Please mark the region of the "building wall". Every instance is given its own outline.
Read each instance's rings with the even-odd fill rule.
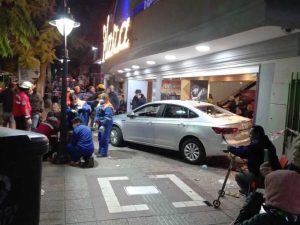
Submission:
[[[266,124],[265,126],[267,134],[272,138],[272,134],[285,129],[286,119],[287,106],[289,86],[292,72],[300,72],[300,57],[289,58],[274,61],[262,63],[262,66],[271,63],[274,65],[272,78],[273,82],[271,83],[270,98],[268,105],[269,110],[265,112],[261,112],[266,115]],[[278,153],[281,153],[283,149],[283,136],[281,135],[280,137],[273,141],[276,147]],[[263,99],[264,98],[260,99],[259,98],[260,104],[264,104]],[[267,84],[266,82],[260,89],[264,89]]]
[[[130,44],[130,48],[123,51],[106,61],[103,67],[104,71],[108,71],[112,66],[126,61],[174,49],[175,48],[181,48],[224,37],[230,35],[248,30],[265,25],[265,0],[224,0],[220,1],[202,0],[193,1],[173,0],[161,0],[152,6],[131,19],[131,26],[129,34]]]

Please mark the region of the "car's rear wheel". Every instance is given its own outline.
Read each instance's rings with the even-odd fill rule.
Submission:
[[[116,127],[112,127],[110,134],[110,141],[111,145],[116,146],[114,147],[119,147],[123,145],[124,143],[122,132],[120,129],[121,128]]]
[[[181,153],[185,161],[192,164],[200,164],[205,162],[206,156],[205,150],[202,144],[198,139],[194,138],[189,138],[185,140],[184,140],[181,145],[180,148]]]

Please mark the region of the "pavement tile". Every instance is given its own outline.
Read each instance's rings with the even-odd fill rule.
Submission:
[[[98,225],[97,222],[86,222],[82,223],[77,223],[67,224],[70,225]]]
[[[65,202],[62,200],[58,201],[48,200],[44,200],[42,201],[41,202],[41,206],[40,210],[42,213],[47,212],[60,212],[64,211],[64,206]]]
[[[81,223],[92,222],[96,222],[96,219],[95,214],[93,209],[85,209],[81,210],[71,210],[66,211],[66,223],[78,223],[83,222]]]
[[[229,223],[231,220],[227,215],[220,211],[213,211],[209,212],[202,212],[185,214],[184,216],[186,220],[192,223],[199,222],[197,223],[205,225],[208,224],[214,224],[225,223]]]
[[[64,184],[65,180],[64,182],[65,179],[64,176],[57,177],[53,177],[50,176],[46,177],[42,180],[42,184],[46,185],[50,185],[48,186],[53,185],[60,184]]]
[[[40,213],[40,225],[65,225],[65,215],[63,211],[59,212],[56,212]]]
[[[41,197],[43,201],[44,200],[53,200],[51,201],[56,200],[64,200],[64,198],[65,192],[63,191],[53,191],[43,190],[45,191],[43,196]]]
[[[83,199],[90,198],[90,195],[89,190],[85,189],[81,189],[79,190],[69,190],[64,193],[64,197],[66,200],[70,200]]]
[[[93,209],[92,203],[90,199],[78,199],[76,200],[67,200],[66,203],[66,210],[71,210],[88,209]]]
[[[65,185],[65,190],[68,191],[73,190],[77,190],[88,189],[87,182],[85,181],[72,181],[70,182],[66,182]]]
[[[160,224],[158,218],[153,216],[149,217],[145,217],[131,218],[126,219],[128,220],[128,224],[131,225],[158,225]]]
[[[224,210],[223,211],[224,213],[233,220],[236,219],[240,211],[240,208],[236,208],[238,209]]]
[[[42,172],[42,176],[45,177],[58,177],[62,175],[64,173],[65,167],[62,165],[49,164],[48,162],[42,164],[46,166],[43,166]]]
[[[128,220],[126,219],[113,219],[115,220],[100,221],[97,222],[97,225],[129,225]]]
[[[174,154],[160,153],[155,150],[141,148],[137,150],[133,147],[115,148],[110,146],[111,158],[95,159],[97,167],[90,169],[73,168],[67,165],[55,165],[43,162],[42,186],[46,193],[41,199],[41,225],[48,224],[54,225],[58,224],[81,225],[144,225],[216,225],[229,224],[237,215],[244,199],[226,196],[221,199],[220,209],[206,206],[193,206],[181,208],[175,208],[172,202],[186,202],[191,201],[192,193],[186,193],[169,178],[151,179],[148,175],[173,174],[190,188],[196,194],[211,202],[217,198],[217,193],[221,186],[226,173],[226,169],[209,167],[205,170],[201,166],[185,164]],[[126,175],[130,180],[122,180],[109,181],[114,193],[114,198],[118,200],[120,209],[133,209],[135,205],[146,204],[149,210],[114,213],[109,213],[104,196],[97,179],[101,177],[121,177]],[[156,186],[159,190],[160,194],[138,195],[127,195],[123,188],[127,186]],[[238,190],[234,180],[234,176],[230,176],[229,182],[225,190]]]
[[[60,192],[65,190],[65,185],[63,184],[53,184],[51,185],[47,184],[43,184],[42,182],[42,188],[46,191],[53,191]]]

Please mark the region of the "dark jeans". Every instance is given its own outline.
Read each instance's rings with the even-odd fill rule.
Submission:
[[[25,116],[16,116],[14,117],[16,124],[16,129],[22,130],[26,130],[28,131],[30,130],[30,126],[27,122],[27,118],[26,120]]]
[[[241,192],[247,195],[255,189],[256,188],[252,185],[254,181],[255,182],[258,182],[258,180],[256,176],[252,173],[248,171],[244,171],[246,172],[238,172],[235,177],[235,179],[237,183],[241,190]]]

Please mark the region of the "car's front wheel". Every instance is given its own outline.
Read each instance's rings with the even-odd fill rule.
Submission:
[[[198,139],[194,138],[189,138],[185,140],[184,140],[181,145],[180,148],[181,153],[185,161],[192,164],[197,164],[204,163],[206,158],[206,155],[205,150],[202,144]]]
[[[123,145],[124,143],[122,132],[120,129],[121,128],[116,127],[112,127],[110,134],[110,141],[111,145],[116,146],[114,147],[119,147]]]

